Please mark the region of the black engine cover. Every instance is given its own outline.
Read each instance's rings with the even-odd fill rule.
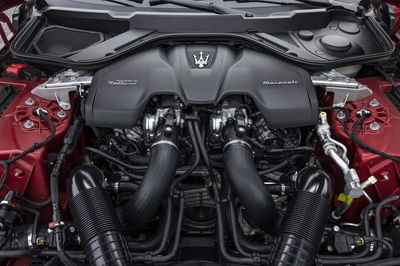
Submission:
[[[150,98],[156,95],[177,95],[185,105],[196,104],[217,104],[225,97],[229,95],[247,95],[252,98],[270,127],[289,127],[308,126],[316,124],[318,115],[318,102],[315,90],[308,73],[299,67],[289,64],[270,55],[245,48],[239,49],[222,45],[178,45],[169,48],[158,47],[138,53],[110,65],[98,71],[95,76],[84,106],[84,113],[87,124],[93,126],[120,128],[131,128],[142,116],[145,108]],[[204,60],[196,63],[195,57]]]

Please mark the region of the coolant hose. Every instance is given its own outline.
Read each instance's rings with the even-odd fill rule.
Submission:
[[[94,166],[85,165],[78,168],[73,171],[68,180],[68,193],[71,198],[69,206],[83,246],[87,261],[93,266],[108,265],[118,265],[120,266],[131,265],[128,246],[122,233],[121,226],[112,203],[106,191],[101,185],[104,178],[102,172]]]
[[[234,140],[228,143],[227,143],[224,149],[224,163],[225,165],[229,183],[233,191],[245,208],[247,217],[249,218],[250,222],[266,231],[270,233],[276,233],[279,223],[279,216],[276,209],[274,201],[270,193],[266,188],[261,178],[258,173],[251,154],[251,150],[249,144],[241,140]]]
[[[134,229],[143,229],[148,221],[154,216],[164,200],[169,196],[169,190],[176,172],[178,157],[178,148],[171,140],[161,140],[153,144],[151,149],[150,160],[147,171],[139,188],[133,197],[126,203],[118,209],[118,214],[124,227],[127,231],[131,231]]]
[[[296,191],[291,199],[286,213],[280,226],[279,234],[274,246],[269,262],[269,266],[299,266],[314,265],[316,256],[320,245],[326,223],[330,213],[330,202],[332,194],[331,182],[329,177],[323,170],[313,167],[308,167],[301,171],[298,175],[296,182]]]

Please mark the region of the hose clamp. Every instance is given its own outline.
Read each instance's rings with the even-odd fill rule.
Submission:
[[[152,144],[151,148],[155,147],[155,146],[164,144],[169,145],[173,147],[178,151],[179,150],[177,145],[173,142],[168,140],[162,140],[158,141]]]
[[[8,206],[12,208],[15,208],[16,206],[17,205],[13,202],[5,200],[4,200],[0,202],[0,206],[4,206],[2,205]]]
[[[66,224],[62,221],[59,222],[57,221],[53,222],[52,222],[48,224],[48,232],[50,233],[54,231],[57,227],[62,227]]]
[[[239,139],[236,139],[232,140],[227,143],[226,144],[223,149],[224,152],[229,146],[234,145],[242,145],[248,147],[250,149],[251,149],[251,145],[247,142],[243,140]]]

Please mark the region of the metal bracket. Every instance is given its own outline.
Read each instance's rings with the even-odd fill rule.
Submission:
[[[315,86],[320,86],[325,87],[326,91],[334,93],[333,106],[338,107],[343,107],[347,102],[352,101],[357,101],[365,98],[372,95],[372,90],[366,86],[360,83],[353,78],[350,78],[334,70],[328,72],[324,72],[317,76],[311,76],[312,81]]]
[[[75,71],[69,68],[69,70],[62,72],[51,78],[45,83],[40,85],[32,90],[32,94],[50,101],[57,101],[60,107],[65,110],[71,110],[71,105],[69,95],[70,92],[77,91],[81,92],[82,87],[91,85],[93,78],[92,76],[87,75],[87,73],[80,71]]]
[[[335,0],[329,0],[329,4],[333,6],[337,6],[342,7],[348,10],[350,10],[356,12],[359,10],[359,5],[361,1],[357,3],[348,3],[342,0],[343,1]]]

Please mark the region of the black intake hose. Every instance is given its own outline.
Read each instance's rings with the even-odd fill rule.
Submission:
[[[118,209],[118,214],[125,230],[129,232],[135,229],[143,229],[148,221],[154,216],[164,200],[168,197],[170,187],[176,172],[178,157],[178,148],[171,140],[160,140],[153,145],[151,149],[150,161],[148,167],[148,169],[138,190],[130,200]]]
[[[121,232],[121,226],[112,203],[106,191],[101,185],[104,178],[102,172],[94,166],[85,165],[74,170],[68,180],[68,192],[71,198],[69,206],[83,245],[87,260],[91,266],[110,265],[114,265],[123,266],[131,264],[128,246],[124,237]]]
[[[230,185],[234,193],[245,207],[247,215],[251,223],[270,233],[276,233],[279,223],[279,216],[276,209],[274,201],[270,193],[266,188],[261,178],[258,173],[253,160],[250,147],[246,142],[239,140],[233,140],[226,145],[224,151],[224,161]]]
[[[329,177],[323,170],[313,167],[308,167],[300,172],[296,181],[296,188],[297,190],[290,201],[287,211],[280,226],[279,235],[275,243],[269,262],[269,266],[303,266],[314,265],[316,256],[320,245],[326,223],[330,213],[330,202],[332,194],[331,182]]]

